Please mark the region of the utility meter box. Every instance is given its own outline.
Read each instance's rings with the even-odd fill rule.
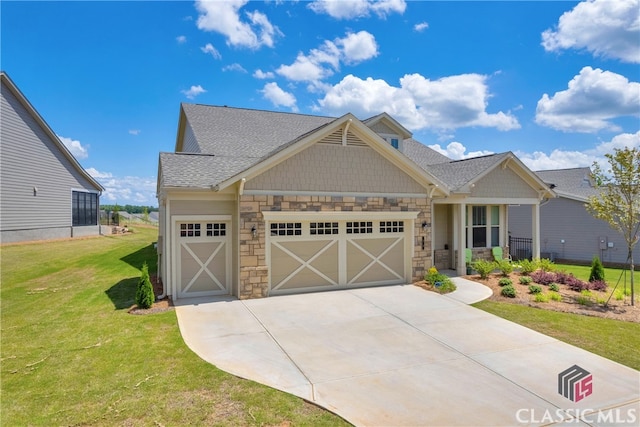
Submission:
[[[606,250],[608,247],[608,240],[606,236],[603,236],[599,237],[599,249],[602,250]]]

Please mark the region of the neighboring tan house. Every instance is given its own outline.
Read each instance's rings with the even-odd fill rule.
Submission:
[[[411,138],[411,133],[386,113],[361,121],[350,113],[338,118],[213,106],[181,104],[175,153],[160,153],[157,191],[159,200],[159,271],[166,293],[175,299],[209,295],[232,295],[245,298],[312,291],[404,283],[422,279],[432,265],[465,271],[465,247],[472,247],[476,257],[490,257],[492,246],[507,247],[507,205],[517,203],[531,205],[535,214],[541,200],[555,194],[511,153],[454,162]]]
[[[590,197],[598,194],[590,167],[540,171],[535,173],[551,187],[558,197],[541,203],[540,212],[540,227],[541,255],[556,261],[589,262],[597,255],[605,263],[625,264],[627,260],[627,246],[623,237],[619,232],[611,228],[607,222],[594,218],[586,209],[585,205]],[[532,238],[530,210],[520,206],[509,206],[509,233],[514,238]]]
[[[0,168],[0,243],[96,235],[101,232],[98,222],[99,208],[99,197],[104,188],[87,173],[7,75],[1,71]]]

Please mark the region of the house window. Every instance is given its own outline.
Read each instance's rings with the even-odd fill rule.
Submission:
[[[390,141],[391,145],[396,149],[399,149],[399,142],[398,138],[391,138]]]
[[[475,248],[488,247],[495,247],[500,246],[500,206],[470,206],[470,217],[466,218],[467,231],[469,227],[469,218],[471,222],[471,235],[472,243],[471,247]],[[467,239],[469,235],[467,232]],[[467,247],[469,246],[467,240]]]
[[[98,215],[98,194],[94,193],[76,191],[72,191],[72,226],[80,226],[97,225]]]
[[[321,235],[338,234],[338,222],[311,222],[310,225],[310,235]]]
[[[183,237],[200,237],[201,235],[201,224],[199,223],[182,223],[184,224],[180,224],[180,236]]]
[[[404,232],[404,221],[380,221],[380,233],[389,233]]]
[[[347,222],[346,226],[346,230],[347,234],[368,234],[373,233],[373,229],[372,222],[360,221],[354,222]]]
[[[226,236],[226,224],[224,223],[207,223],[206,226],[206,234],[208,237],[225,236]]]
[[[270,228],[271,236],[300,236],[302,233],[302,228],[301,223],[271,223]]]

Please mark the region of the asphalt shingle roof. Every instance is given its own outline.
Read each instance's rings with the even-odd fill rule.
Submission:
[[[586,200],[587,198],[598,194],[598,190],[593,186],[590,179],[591,171],[589,167],[540,171],[534,172],[548,185],[555,185],[554,190],[558,195]]]
[[[255,162],[254,158],[235,156],[236,157],[189,154],[183,153],[160,153],[160,165],[162,172],[163,186],[171,188],[181,187],[198,188],[209,188],[249,168]]]
[[[473,158],[429,165],[425,169],[445,183],[454,191],[462,187],[470,182],[479,175],[498,164],[511,153],[507,152],[505,153],[495,154]]]

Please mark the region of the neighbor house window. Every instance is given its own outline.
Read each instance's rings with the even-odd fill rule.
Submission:
[[[97,225],[98,217],[98,194],[78,191],[72,191],[72,226],[80,226]]]
[[[469,247],[469,237],[471,237],[471,247],[475,248],[488,247],[495,247],[500,246],[500,206],[470,206],[467,217],[465,219],[467,231],[467,247]],[[469,236],[469,224],[471,224],[471,236]]]

